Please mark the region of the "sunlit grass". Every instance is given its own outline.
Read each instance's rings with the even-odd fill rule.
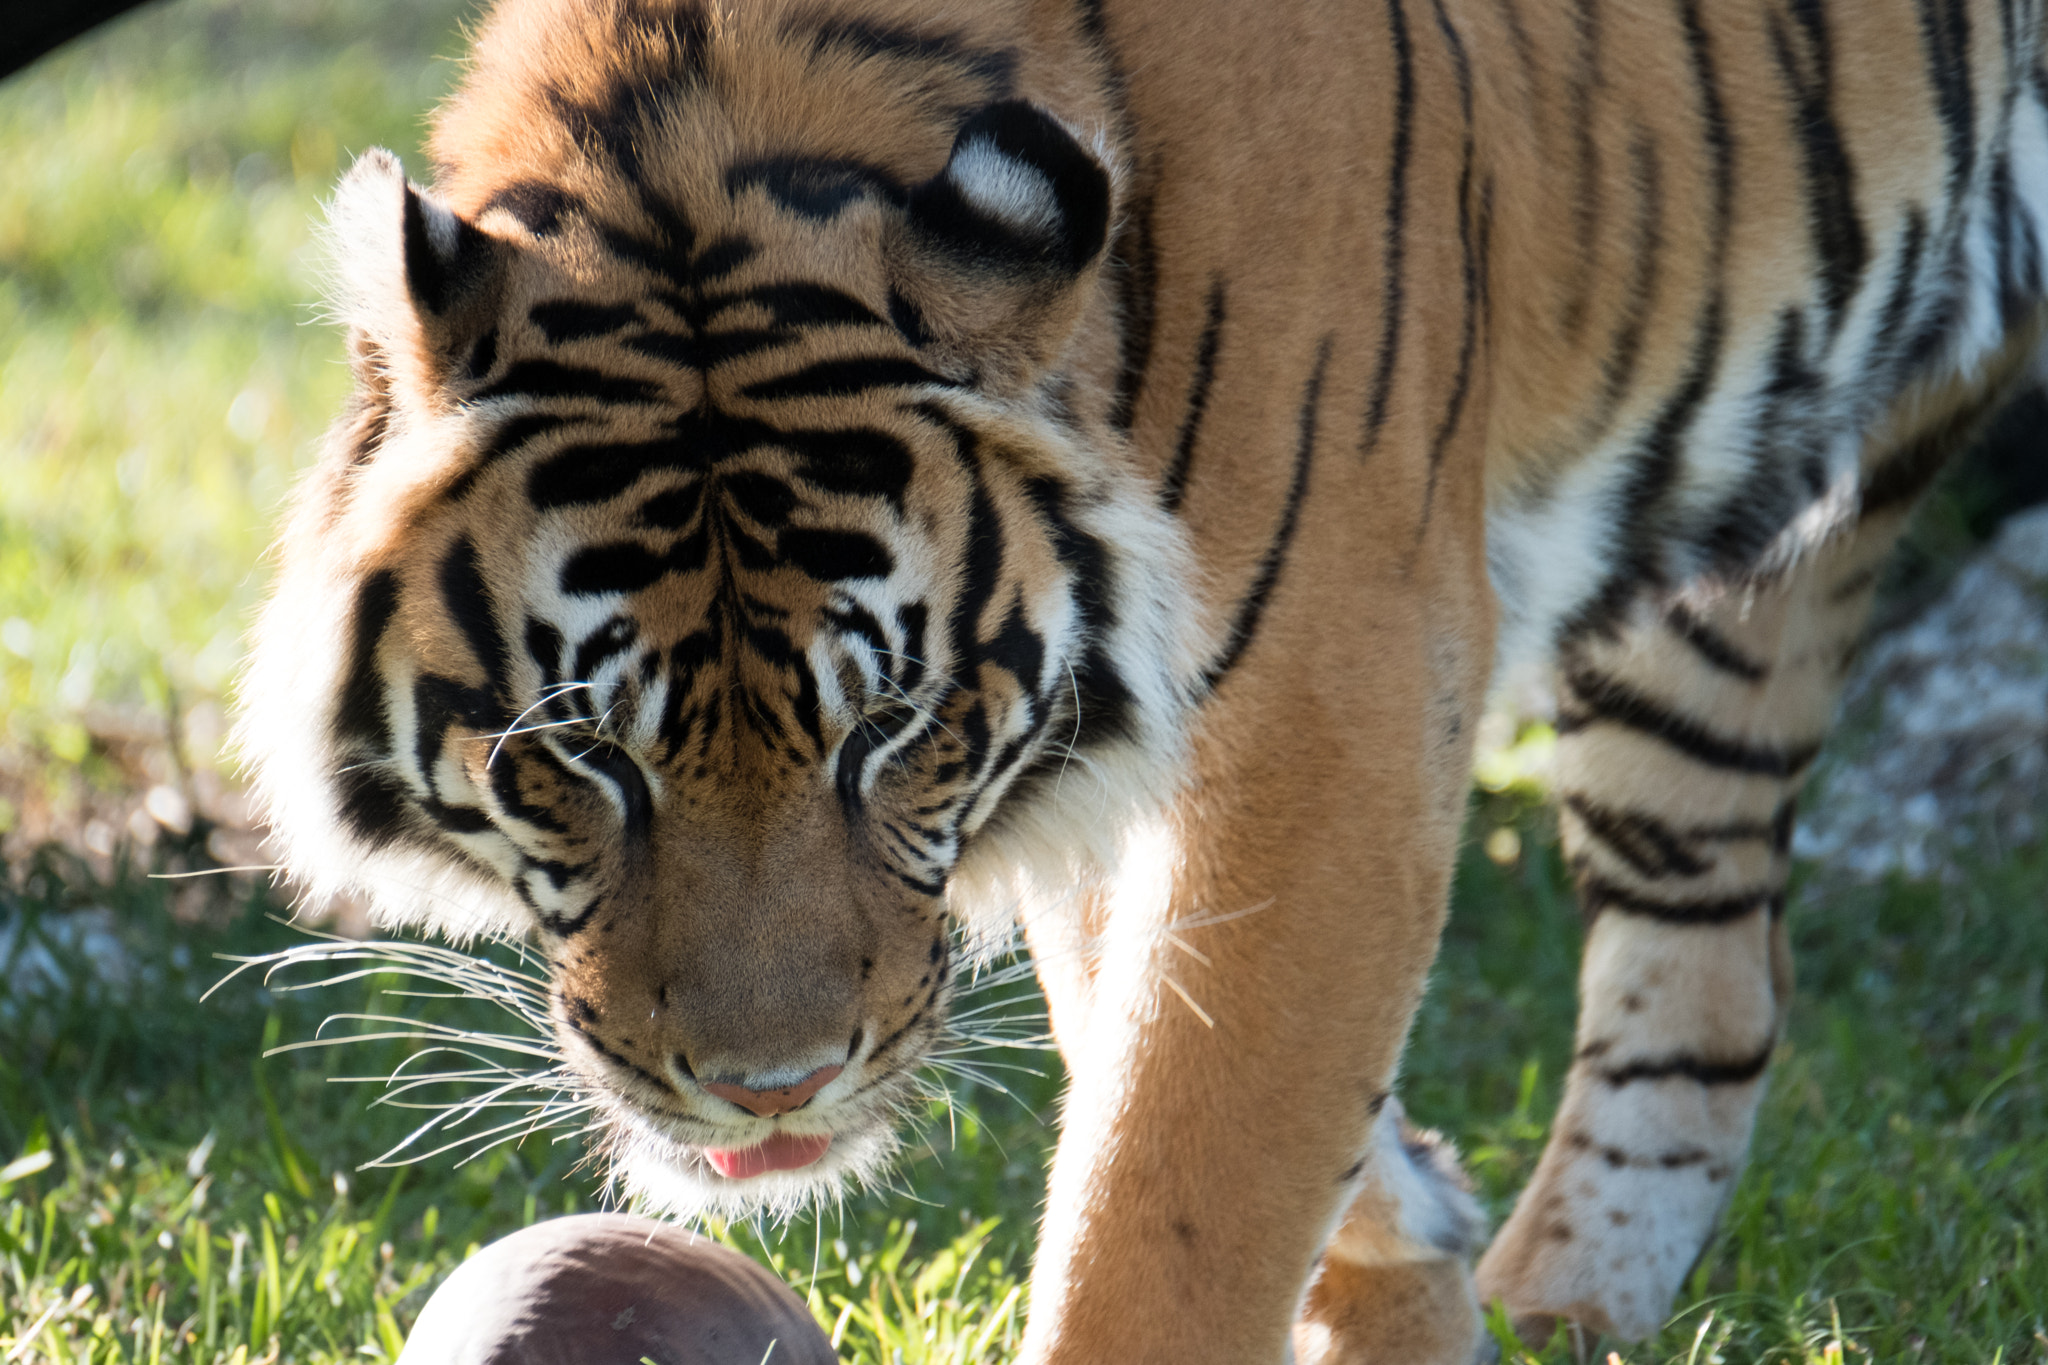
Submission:
[[[313,322],[321,265],[311,237],[321,201],[351,152],[388,142],[418,162],[419,118],[452,74],[454,4],[375,5],[353,0],[268,5],[191,0],[149,10],[0,84],[0,140],[9,174],[0,178],[0,468],[0,739],[70,764],[86,759],[94,707],[150,710],[223,695],[240,655],[239,640],[265,580],[260,566],[277,507],[347,387],[339,336]]]
[[[51,1360],[208,1362],[276,1356],[292,1362],[393,1357],[428,1291],[473,1248],[541,1217],[601,1207],[602,1178],[571,1131],[379,1166],[422,1120],[419,1111],[376,1105],[384,1076],[411,1077],[418,1043],[384,1020],[340,1020],[328,1036],[358,1035],[339,1049],[299,1050],[331,1015],[402,1016],[434,1046],[490,1033],[517,1041],[504,1009],[490,1000],[422,998],[420,980],[388,971],[360,975],[369,960],[288,963],[269,984],[251,972],[202,997],[246,957],[318,946],[257,895],[213,906],[206,927],[173,917],[173,885],[125,867],[103,883],[79,860],[48,850],[0,879],[0,1105],[0,1358],[27,1340]],[[914,1147],[888,1190],[850,1196],[841,1207],[787,1224],[717,1226],[713,1233],[771,1264],[804,1295],[849,1362],[1003,1359],[1021,1331],[1022,1270],[1040,1193],[1058,1070],[1027,1053],[1035,1072],[1005,1076],[1014,1097],[956,1083],[957,1109],[933,1104],[923,1118],[930,1147]],[[506,980],[526,969],[509,950],[492,950]]]
[[[64,984],[13,992],[0,1010],[0,1355],[31,1329],[49,1359],[209,1361],[263,1358],[275,1336],[287,1361],[389,1357],[427,1292],[469,1249],[543,1216],[599,1206],[600,1180],[577,1143],[538,1136],[460,1161],[456,1151],[402,1169],[365,1168],[417,1126],[420,1114],[372,1105],[382,1087],[329,1084],[334,1077],[390,1075],[413,1046],[390,1038],[327,1051],[264,1052],[314,1037],[327,1014],[401,1014],[446,1030],[504,1029],[502,1010],[390,993],[419,987],[387,972],[314,991],[284,993],[245,976],[198,1003],[236,958],[310,943],[248,899],[216,930],[178,923],[165,884],[124,872],[102,883],[83,865],[54,853],[11,871],[0,895],[0,975],[19,982],[23,960],[49,963]],[[2048,1009],[2042,980],[2048,957],[2048,850],[2037,849],[1952,888],[1913,883],[1806,894],[1793,912],[1805,983],[1759,1124],[1754,1163],[1664,1334],[1619,1354],[1625,1362],[2032,1361],[2047,1359],[2048,1283],[2038,1243],[2048,1220]],[[823,1216],[715,1230],[789,1279],[851,1362],[1006,1361],[1015,1353],[1059,1075],[1052,1057],[1019,1054],[1043,1075],[1005,1075],[1017,1098],[963,1085],[955,1112],[927,1112],[932,1151],[912,1154],[888,1189],[853,1195]],[[1504,868],[1473,851],[1462,866],[1453,925],[1405,1074],[1410,1111],[1457,1139],[1496,1219],[1535,1164],[1568,1055],[1578,928],[1552,844],[1524,819],[1525,856]],[[1511,1359],[1567,1360],[1562,1342],[1511,1347]]]

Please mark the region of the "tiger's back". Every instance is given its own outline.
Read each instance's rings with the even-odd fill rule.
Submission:
[[[360,384],[293,525],[256,655],[245,734],[301,877],[379,894],[391,918],[536,935],[551,956],[559,1048],[604,1107],[627,1179],[678,1208],[798,1200],[889,1155],[888,1112],[942,1032],[954,961],[945,919],[1030,940],[1073,1078],[1033,1287],[1032,1361],[1276,1359],[1459,1359],[1473,1348],[1472,1211],[1444,1157],[1403,1127],[1392,1081],[1442,920],[1477,714],[1499,669],[1557,665],[1561,824],[1589,923],[1579,1046],[1549,1150],[1478,1279],[1516,1314],[1638,1336],[1654,1329],[1734,1183],[1792,981],[1782,914],[1792,816],[1885,552],[1925,483],[2039,355],[2048,195],[2042,5],[2014,0],[1675,0],[1659,5],[1470,0],[1195,7],[1169,1],[825,4],[535,0],[500,7],[434,137],[435,193],[366,158],[334,211]]]

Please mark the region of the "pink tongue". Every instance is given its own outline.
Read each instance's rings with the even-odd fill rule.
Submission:
[[[744,1179],[775,1171],[797,1169],[811,1164],[822,1157],[833,1141],[831,1135],[797,1135],[778,1132],[756,1146],[738,1150],[706,1149],[705,1155],[720,1175],[732,1179]]]

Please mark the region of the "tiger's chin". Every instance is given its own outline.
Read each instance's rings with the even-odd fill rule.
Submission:
[[[599,1154],[609,1163],[612,1185],[647,1212],[686,1221],[710,1217],[729,1220],[761,1216],[782,1220],[833,1200],[846,1185],[874,1183],[902,1147],[901,1136],[886,1119],[862,1120],[851,1117],[830,1131],[816,1121],[739,1139],[733,1147],[711,1147],[674,1138],[642,1115],[615,1108]]]

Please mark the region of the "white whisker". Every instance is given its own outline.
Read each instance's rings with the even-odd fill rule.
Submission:
[[[553,700],[571,691],[578,690],[590,690],[593,685],[587,682],[565,682],[544,690],[538,699],[515,717],[507,731],[498,735],[485,764],[487,770],[492,767],[505,740],[518,731],[518,728],[528,715]],[[569,724],[582,722],[559,722],[556,724]]]

